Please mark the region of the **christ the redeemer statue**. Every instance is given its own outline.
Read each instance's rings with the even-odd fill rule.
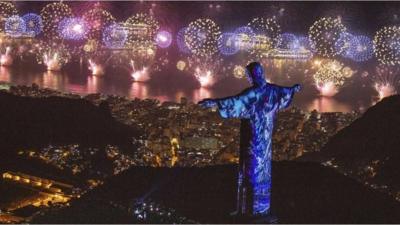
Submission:
[[[283,87],[272,84],[266,82],[263,69],[260,63],[253,62],[246,66],[246,74],[253,86],[246,89],[238,95],[219,99],[205,99],[199,102],[201,106],[207,108],[218,107],[219,113],[223,118],[241,118],[240,139],[240,151],[239,166],[238,185],[237,212],[238,216],[254,217],[263,216],[267,216],[270,212],[271,174],[272,144],[272,135],[275,116],[277,111],[289,107],[294,94],[300,90],[300,85],[297,84],[292,87]]]

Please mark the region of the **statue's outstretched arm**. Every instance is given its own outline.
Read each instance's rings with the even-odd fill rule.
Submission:
[[[226,118],[245,118],[249,117],[249,110],[251,109],[252,105],[256,98],[254,91],[250,87],[237,95],[223,98],[215,99],[205,99],[199,102],[198,104],[205,108],[209,108],[218,107],[221,117]]]
[[[237,95],[219,99],[215,99],[215,102],[219,110],[221,117],[226,118],[248,118],[250,115],[252,107],[254,107],[254,102],[256,101],[257,95],[254,89],[250,88],[249,88]]]
[[[279,90],[278,88],[280,98],[279,99],[279,109],[283,109],[287,108],[290,104],[293,98],[294,94],[300,91],[301,90],[301,86],[298,84],[295,85],[291,87],[279,87]]]

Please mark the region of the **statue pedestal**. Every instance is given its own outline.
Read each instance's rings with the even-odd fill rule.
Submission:
[[[259,216],[253,217],[253,220],[252,218],[251,223],[258,224],[276,224],[278,223],[278,219],[275,215],[269,214],[264,216]]]
[[[233,219],[233,223],[248,224],[276,224],[278,223],[278,219],[275,215],[269,214],[267,215],[248,216],[246,215],[236,215],[232,217]]]

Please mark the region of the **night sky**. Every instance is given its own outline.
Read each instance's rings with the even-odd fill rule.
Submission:
[[[371,35],[382,26],[393,24],[400,24],[400,4],[397,2],[322,2],[315,1],[305,2],[266,2],[254,1],[248,2],[240,1],[228,2],[224,1],[218,2],[184,2],[176,1],[168,2],[164,1],[154,2],[146,1],[142,2],[120,1],[100,3],[108,10],[121,22],[130,16],[138,12],[149,12],[149,9],[153,8],[153,12],[163,28],[175,32],[181,27],[185,26],[190,22],[200,17],[208,17],[214,19],[221,27],[223,31],[229,31],[234,29],[235,27],[247,24],[252,18],[260,16],[269,17],[276,16],[283,32],[291,32],[299,34],[306,34],[312,23],[322,16],[341,16],[345,26],[354,33]],[[50,2],[22,2],[18,1],[16,3],[20,13],[32,12],[40,12],[40,9]],[[80,15],[90,8],[96,1],[86,1],[81,2],[68,2],[76,15]]]

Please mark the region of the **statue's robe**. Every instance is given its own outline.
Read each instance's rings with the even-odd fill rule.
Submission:
[[[248,216],[265,215],[269,213],[270,205],[271,181],[272,140],[272,135],[275,116],[278,110],[287,108],[290,104],[296,89],[292,87],[282,87],[264,82],[261,86],[254,86],[247,89],[235,96],[219,99],[216,100],[221,117],[226,118],[241,118],[240,154],[239,165],[237,208],[239,214]]]

